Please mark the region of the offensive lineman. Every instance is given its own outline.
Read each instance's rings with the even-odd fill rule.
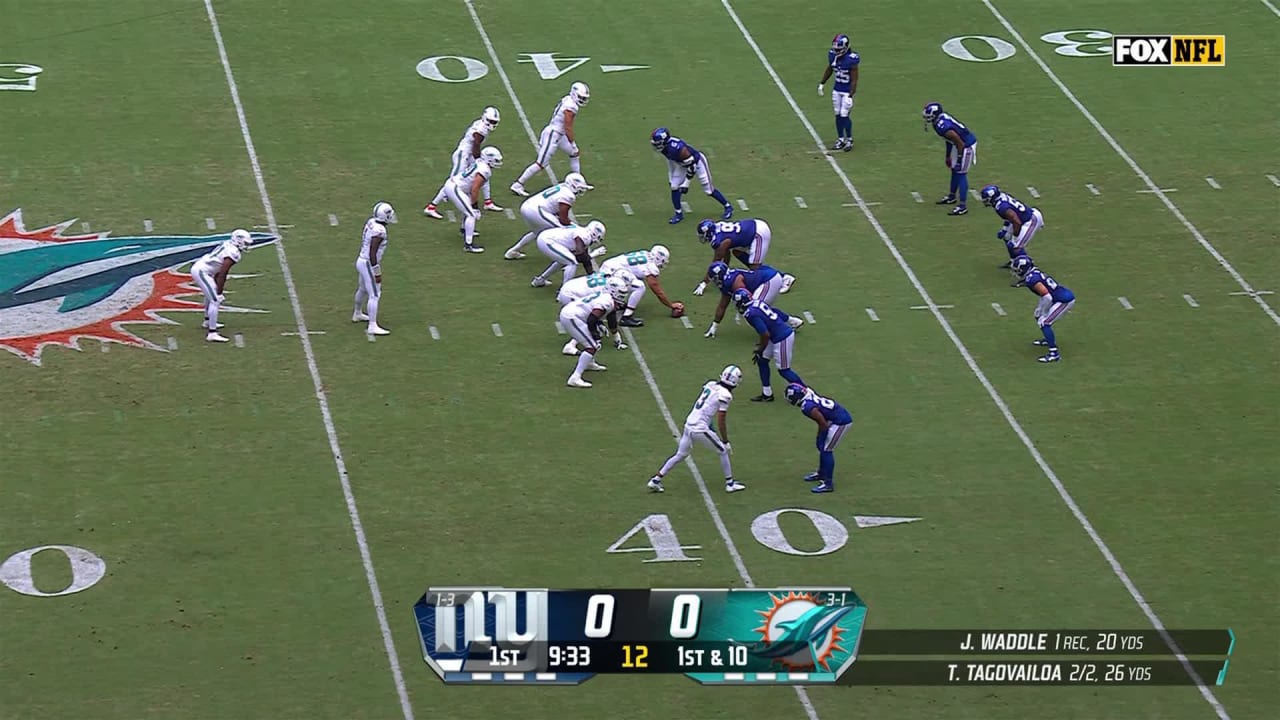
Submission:
[[[224,291],[230,268],[240,261],[243,252],[247,251],[252,242],[251,234],[243,229],[236,229],[231,233],[230,238],[194,262],[191,269],[191,275],[204,295],[205,317],[202,327],[207,330],[206,341],[225,343],[229,340],[216,331],[224,325],[217,322],[220,305],[225,300]]]
[[[629,286],[625,286],[620,278],[616,282],[610,277],[607,293],[598,292],[564,306],[559,313],[559,321],[573,340],[581,346],[582,350],[577,359],[575,368],[566,383],[569,387],[589,388],[593,385],[581,377],[585,371],[604,371],[608,368],[596,362],[595,357],[600,348],[599,342],[601,318],[608,321],[610,331],[616,334],[615,311],[630,290]]]
[[[569,157],[569,165],[572,172],[580,172],[580,151],[576,141],[575,122],[580,109],[588,103],[590,98],[589,86],[581,82],[573,82],[568,94],[562,98],[556,107],[548,123],[541,132],[536,159],[509,188],[517,196],[527,197],[528,193],[523,185],[549,165],[552,158],[557,150],[565,152]]]
[[[547,268],[531,280],[531,287],[546,287],[551,274],[558,268],[562,269],[562,284],[574,278],[579,265],[586,267],[588,272],[593,272],[591,258],[597,257],[607,251],[604,246],[591,248],[602,241],[607,230],[602,222],[593,220],[584,227],[573,225],[563,228],[557,227],[541,231],[537,236],[537,245],[540,251],[552,261]]]
[[[717,452],[725,479],[725,491],[731,493],[746,489],[746,486],[736,481],[733,477],[730,460],[732,448],[728,440],[727,427],[727,410],[733,398],[733,390],[740,384],[742,373],[737,365],[729,365],[722,370],[718,380],[711,380],[705,383],[686,420],[676,453],[667,459],[659,471],[648,481],[647,486],[651,492],[665,492],[661,481],[677,464],[688,456],[695,441],[705,445]],[[712,416],[717,420],[718,434],[709,427]]]
[[[594,293],[607,289],[612,293],[615,288],[620,294],[625,286],[634,289],[639,283],[635,276],[625,269],[608,275],[603,271],[575,278],[562,285],[556,298],[562,307],[587,297]],[[562,354],[573,356],[581,351],[577,341],[571,338],[562,348]],[[615,329],[613,338],[616,350],[624,350],[628,347],[623,340],[621,334]],[[616,308],[610,322],[610,327],[614,327],[616,319]],[[611,282],[614,277],[620,278],[616,283]]]
[[[496,129],[500,121],[500,113],[496,107],[489,106],[485,108],[480,117],[472,123],[459,141],[451,159],[452,163],[450,177],[462,173],[480,156],[483,144],[489,133]],[[446,198],[447,178],[431,202],[423,210],[424,215],[437,219],[443,219],[436,206]],[[490,182],[486,181],[483,188],[484,210],[499,212],[505,210],[491,200]]]
[[[519,211],[529,229],[518,242],[504,253],[504,259],[513,260],[525,258],[521,249],[536,238],[537,234],[544,230],[557,227],[567,227],[575,223],[570,214],[577,199],[588,191],[594,189],[579,172],[571,172],[565,177],[564,182],[547,188],[541,192],[524,200]]]
[[[367,322],[367,335],[389,335],[390,331],[380,326],[377,321],[380,300],[381,282],[381,262],[387,243],[387,225],[397,223],[397,217],[391,205],[381,201],[375,204],[372,217],[368,219],[362,233],[362,245],[355,264],[358,275],[358,284],[354,299],[353,323]]]
[[[652,290],[656,298],[673,312],[673,317],[677,317],[685,311],[683,302],[669,300],[659,282],[659,276],[662,268],[666,266],[670,259],[670,251],[664,245],[655,245],[648,250],[638,250],[608,259],[601,266],[601,271],[607,275],[615,274],[626,271],[642,280],[630,294],[622,317],[619,321],[620,325],[628,327],[643,327],[644,321],[634,315],[635,310],[647,289]]]
[[[463,226],[460,230],[464,238],[464,251],[470,253],[484,253],[484,247],[474,244],[475,226],[480,214],[474,200],[483,187],[487,185],[494,169],[502,166],[503,160],[502,154],[497,148],[490,146],[482,149],[479,158],[461,173],[451,176],[445,185],[445,192],[463,218]]]

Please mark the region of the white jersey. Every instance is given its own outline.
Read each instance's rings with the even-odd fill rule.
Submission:
[[[572,303],[564,307],[561,313],[562,317],[574,319],[585,322],[587,317],[595,310],[602,310],[605,315],[616,310],[616,305],[612,297],[606,292],[596,292]]]
[[[473,136],[478,133],[481,137],[481,146],[490,133],[490,127],[481,119],[476,119],[468,128],[460,140],[457,146],[457,150],[471,157],[475,149],[473,145]]]
[[[580,107],[576,99],[570,94],[563,97],[554,110],[548,125],[554,132],[565,134],[565,112],[572,112],[575,116],[580,112]]]
[[[706,383],[685,421],[685,426],[700,429],[710,427],[710,423],[721,410],[726,412],[733,398],[732,393],[717,381],[713,380]]]
[[[553,217],[558,216],[559,206],[565,204],[572,208],[576,202],[577,196],[567,185],[560,184],[550,187],[524,201],[521,206],[528,206],[540,213],[544,212]]]
[[[611,275],[622,269],[628,270],[638,279],[643,279],[650,276],[658,276],[661,272],[648,250],[639,250],[610,258],[600,265],[600,270],[606,274]]]
[[[365,224],[362,235],[362,243],[358,259],[369,261],[374,265],[379,265],[387,244],[387,233],[386,226],[371,217]],[[376,258],[370,258],[370,249],[375,238],[380,238],[382,242],[379,245]]]
[[[584,228],[576,226],[550,228],[541,232],[538,237],[541,241],[558,246],[572,253],[576,244],[576,240],[581,239],[585,247],[590,247],[591,243],[587,243],[587,234]]]
[[[451,178],[464,192],[470,192],[472,180],[477,174],[483,177],[486,182],[491,178],[492,173],[492,169],[489,164],[482,159],[476,159],[474,163],[470,165],[461,172]]]
[[[588,275],[574,278],[567,282],[562,284],[557,297],[563,306],[599,292],[605,292],[607,285],[607,277],[601,273],[593,273]]]
[[[228,240],[223,242],[211,251],[200,258],[193,265],[193,271],[215,272],[221,268],[224,259],[230,259],[233,264],[241,261],[242,251],[232,242]]]

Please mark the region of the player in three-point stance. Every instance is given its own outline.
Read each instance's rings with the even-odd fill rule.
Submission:
[[[243,252],[247,251],[252,243],[252,235],[244,229],[236,229],[231,233],[230,238],[194,262],[191,269],[191,276],[203,293],[205,314],[201,327],[207,330],[206,342],[226,342],[229,340],[216,331],[224,325],[218,322],[218,314],[221,304],[225,300],[224,291],[230,268],[241,260]]]
[[[761,265],[754,270],[729,269],[726,263],[717,260],[708,267],[707,276],[720,291],[721,296],[711,324],[704,337],[714,338],[734,293],[741,288],[750,292],[753,300],[758,300],[771,305],[782,291],[785,274],[767,265]],[[805,321],[791,316],[788,321],[792,328],[799,327]],[[697,295],[701,295],[704,282],[693,292]]]
[[[756,218],[733,222],[717,222],[707,218],[699,222],[697,232],[699,240],[710,244],[713,249],[713,261],[729,263],[736,259],[748,268],[757,269],[764,263],[770,247],[771,229],[763,219]],[[788,293],[796,278],[792,275],[784,273],[781,280],[781,293]],[[695,290],[695,295],[701,295],[711,277],[707,275]]]
[[[1074,293],[1066,287],[1059,284],[1052,278],[1036,267],[1030,257],[1024,254],[1015,258],[1012,262],[1012,270],[1039,300],[1034,315],[1043,337],[1034,341],[1034,345],[1048,348],[1048,353],[1038,358],[1038,362],[1047,363],[1058,362],[1061,358],[1052,325],[1072,308],[1076,299]]]
[[[483,253],[485,248],[474,243],[476,232],[476,223],[480,217],[480,212],[475,201],[482,189],[490,180],[493,170],[502,166],[503,156],[496,147],[486,147],[481,150],[480,156],[464,171],[451,177],[445,184],[446,194],[463,218],[463,225],[460,230],[464,240],[464,251],[470,253]]]
[[[602,267],[601,271],[584,276],[574,278],[560,287],[556,298],[562,308],[576,301],[581,300],[603,290],[613,296],[628,294],[640,284],[635,276],[625,269],[612,273],[606,273]],[[620,333],[616,329],[616,308],[610,319],[610,327],[614,328],[613,339],[616,349],[624,351],[627,347]],[[577,340],[571,338],[562,348],[562,354],[574,356],[581,351]]]
[[[799,407],[804,415],[818,423],[818,432],[816,444],[819,452],[819,470],[804,477],[807,482],[819,482],[810,491],[814,493],[828,493],[834,490],[833,477],[835,461],[833,452],[853,422],[851,414],[837,402],[832,399],[819,395],[800,383],[790,383],[784,390],[786,400],[791,404]]]
[[[1041,211],[1037,208],[1029,207],[992,183],[981,188],[980,195],[983,204],[992,208],[1003,221],[1002,229],[996,233],[997,239],[1004,241],[1010,260],[1004,263],[1000,268],[1011,269],[1013,258],[1026,254],[1026,247],[1044,223]]]
[[[580,172],[580,151],[576,141],[575,123],[577,115],[590,100],[590,91],[587,85],[581,82],[575,82],[571,85],[570,92],[559,101],[548,123],[541,132],[536,158],[510,187],[511,192],[519,196],[527,198],[528,194],[523,185],[548,166],[556,151],[564,151],[569,157],[569,165],[572,172]]]
[[[851,51],[849,36],[840,33],[833,40],[828,56],[828,63],[818,87],[818,97],[824,95],[824,86],[834,72],[835,78],[832,94],[837,140],[832,150],[852,151],[852,122],[850,114],[858,80],[860,57],[856,52]]]
[[[669,181],[674,215],[669,219],[669,224],[677,224],[683,220],[682,195],[688,192],[691,180],[696,177],[707,195],[721,204],[723,208],[722,219],[727,220],[733,216],[733,207],[713,184],[708,161],[704,154],[681,139],[672,135],[666,127],[659,127],[651,133],[651,143],[655,150],[666,158],[669,168]]]
[[[525,258],[522,248],[530,242],[534,241],[538,233],[546,229],[572,226],[574,222],[570,214],[577,199],[588,191],[594,189],[580,173],[572,172],[567,175],[562,183],[547,188],[523,201],[520,212],[529,230],[519,241],[505,252],[503,258],[510,260]]]
[[[610,258],[602,263],[601,271],[608,275],[617,274],[625,270],[640,280],[626,301],[624,313],[619,323],[627,327],[643,327],[644,320],[635,316],[635,310],[647,290],[652,291],[655,297],[677,317],[684,312],[683,302],[669,300],[659,280],[660,271],[670,262],[670,252],[664,245],[655,245],[647,250],[637,250]]]
[[[753,362],[757,365],[762,385],[762,394],[753,398],[752,402],[770,402],[774,400],[770,379],[771,372],[769,365],[771,360],[777,364],[779,374],[788,382],[804,384],[802,378],[791,369],[791,357],[793,353],[795,335],[789,316],[784,312],[761,301],[753,300],[749,291],[744,288],[734,292],[733,301],[747,323],[759,333],[759,341],[753,352]]]
[[[648,482],[647,487],[652,492],[665,492],[661,481],[677,464],[688,456],[695,441],[717,451],[725,480],[725,491],[731,493],[746,489],[745,485],[738,482],[733,478],[730,459],[732,448],[728,440],[727,427],[727,410],[733,399],[733,391],[740,384],[742,372],[737,365],[729,365],[722,370],[718,380],[710,380],[705,383],[686,420],[676,453],[667,459],[661,468]],[[718,433],[709,426],[712,418],[716,418]]]
[[[372,217],[367,220],[363,230],[361,248],[355,264],[358,276],[358,283],[354,299],[353,323],[367,322],[367,335],[389,335],[390,331],[380,326],[377,321],[379,308],[382,276],[381,262],[387,243],[387,225],[397,223],[397,217],[391,205],[385,202],[379,202],[374,205]]]
[[[608,251],[603,245],[599,245],[607,232],[603,222],[593,220],[584,227],[574,225],[567,227],[556,227],[541,231],[537,236],[536,242],[539,250],[552,261],[542,272],[531,280],[531,287],[544,287],[548,285],[550,275],[557,269],[562,269],[562,284],[566,283],[574,277],[580,265],[586,268],[588,273],[593,271],[591,258],[598,257]]]
[[[569,387],[589,388],[593,385],[581,377],[585,371],[606,371],[607,367],[596,362],[595,356],[600,349],[599,340],[602,334],[600,327],[602,319],[607,321],[611,332],[616,334],[615,311],[631,288],[610,282],[607,292],[598,292],[564,306],[559,313],[559,321],[573,340],[582,348],[573,371],[566,382]]]
[[[932,102],[925,105],[922,113],[926,129],[932,128],[935,133],[946,141],[945,163],[951,173],[949,193],[935,204],[958,204],[951,210],[950,215],[962,215],[967,213],[967,199],[969,191],[967,174],[971,167],[976,164],[977,138],[968,127],[944,111],[940,103]]]
[[[480,117],[472,123],[459,141],[451,159],[450,178],[466,171],[468,167],[480,157],[482,148],[487,137],[500,123],[500,113],[496,107],[489,106],[485,108]],[[444,219],[436,207],[447,197],[446,190],[448,178],[431,201],[423,210],[424,215],[437,219]],[[505,209],[492,202],[490,183],[487,179],[483,185],[484,210],[499,212]]]

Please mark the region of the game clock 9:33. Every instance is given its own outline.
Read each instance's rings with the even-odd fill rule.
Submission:
[[[548,669],[577,669],[591,667],[591,650],[589,645],[560,645],[552,644],[547,646]]]

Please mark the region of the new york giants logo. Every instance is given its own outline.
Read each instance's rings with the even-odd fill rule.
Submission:
[[[473,643],[508,645],[521,645],[548,638],[547,591],[463,591],[454,592],[438,591],[438,600],[434,609],[434,655],[465,654],[469,645]]]

